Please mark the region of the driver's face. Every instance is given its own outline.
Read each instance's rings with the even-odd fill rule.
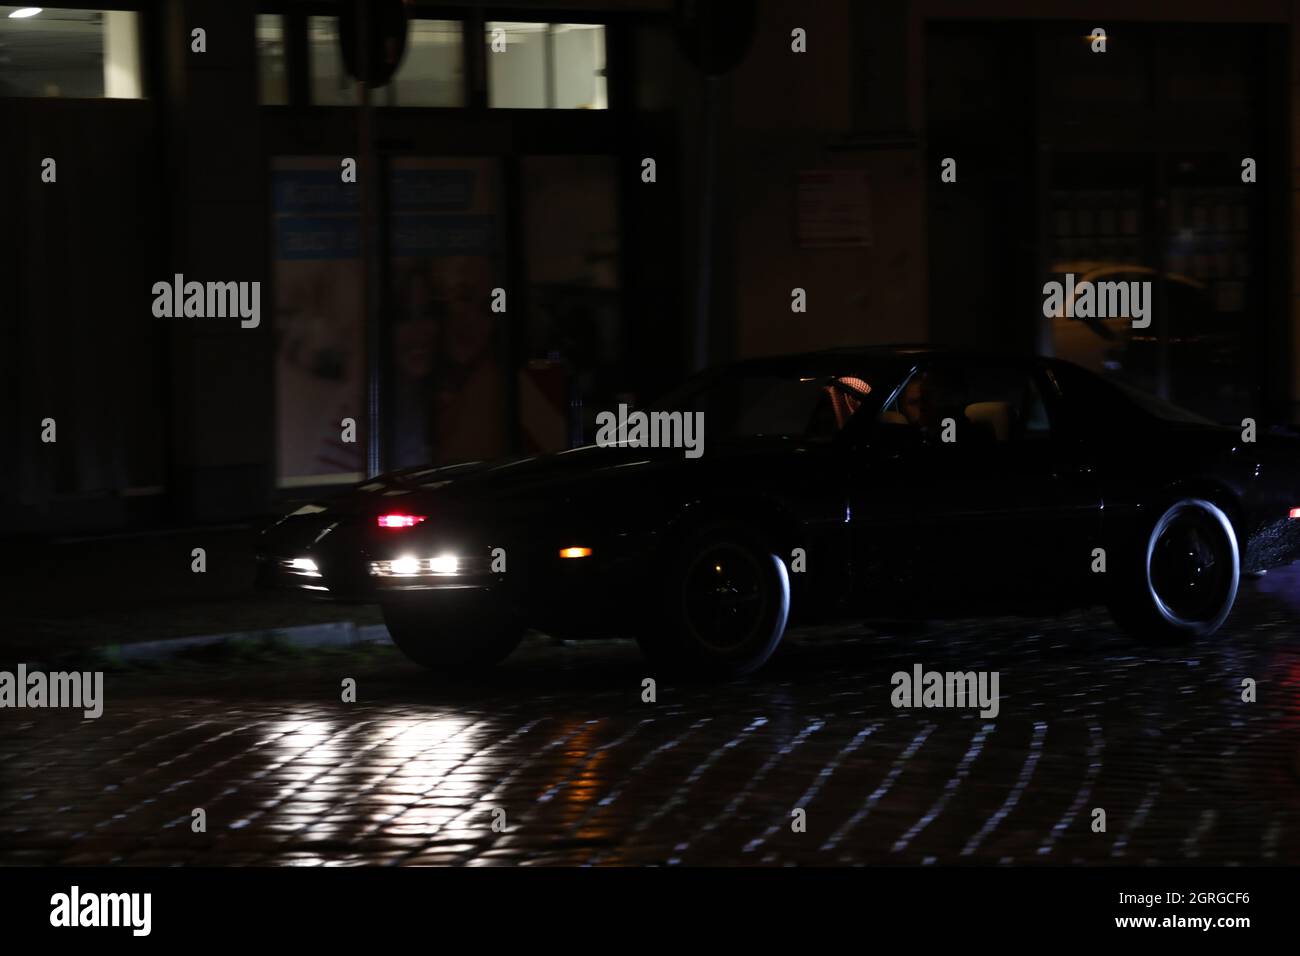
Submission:
[[[925,385],[921,380],[913,379],[905,388],[900,400],[900,411],[909,424],[919,427],[924,426],[927,416],[927,406]]]

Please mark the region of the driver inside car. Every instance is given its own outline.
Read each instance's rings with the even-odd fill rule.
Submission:
[[[966,416],[963,389],[948,376],[937,370],[924,370],[913,376],[907,383],[899,397],[898,409],[905,421],[917,429],[926,438],[935,441],[943,441],[945,419],[954,421],[954,441],[959,444],[967,440],[981,445],[995,439],[991,432]]]

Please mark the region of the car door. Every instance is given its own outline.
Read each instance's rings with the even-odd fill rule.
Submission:
[[[1064,442],[1054,426],[1052,384],[1033,364],[932,362],[922,364],[882,413],[876,440],[852,492],[856,505],[887,494],[906,529],[896,539],[893,567],[895,585],[917,612],[1029,610],[1063,601],[1086,579],[1092,545],[1098,539],[1100,499],[1094,469],[1076,443]],[[865,563],[879,557],[866,528],[854,538]],[[916,394],[927,408],[917,412]]]

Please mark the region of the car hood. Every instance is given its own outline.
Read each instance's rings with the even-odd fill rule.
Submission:
[[[547,493],[561,495],[578,492],[586,484],[608,480],[627,480],[663,473],[711,472],[726,463],[788,454],[803,445],[794,439],[762,437],[711,442],[703,458],[687,459],[683,450],[624,446],[586,446],[559,452],[490,461],[472,462],[436,467],[414,467],[386,473],[356,486],[346,502],[358,510],[400,509],[405,501],[419,500],[434,494],[442,501],[461,500],[483,502]],[[342,502],[337,503],[344,510],[351,510]]]

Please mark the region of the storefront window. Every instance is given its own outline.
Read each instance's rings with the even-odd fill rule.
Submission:
[[[1288,341],[1268,305],[1277,297],[1281,263],[1264,249],[1275,228],[1268,190],[1244,178],[1243,158],[1270,155],[1268,98],[1259,93],[1269,80],[1267,32],[1244,25],[1128,23],[1116,26],[1104,56],[1093,51],[1090,23],[1037,22],[1014,25],[951,23],[929,27],[927,107],[930,161],[961,156],[962,179],[928,194],[930,233],[930,289],[931,333],[939,340],[1037,350],[1069,360],[1216,420],[1237,423],[1285,401],[1289,387],[1272,356]],[[1032,46],[1042,51],[1021,70],[1006,69],[1014,50]],[[1057,306],[1080,305],[1051,315],[1047,283],[1064,293]],[[1026,87],[1036,91],[1032,99],[1017,96]]]
[[[375,91],[373,101],[376,105],[402,107],[458,107],[464,104],[464,85],[462,23],[452,20],[416,19],[410,20],[405,53],[401,63],[389,83]],[[338,17],[308,17],[308,28],[312,103],[318,105],[354,105],[357,99],[355,83],[343,68],[338,32]]]
[[[337,17],[309,17],[308,22],[308,35],[311,82],[311,102],[315,105],[352,105],[357,99],[354,81],[345,72],[342,61],[339,40]]]
[[[599,24],[576,24],[491,21],[486,26],[489,73],[489,106],[496,108],[608,109],[606,80],[605,27]]]
[[[528,287],[525,338],[527,364],[520,374],[519,403],[523,447],[529,451],[555,450],[595,435],[594,416],[633,397],[622,393],[629,378],[624,362],[625,348],[620,282],[620,253],[615,162],[608,156],[524,156],[522,171],[525,254]]]
[[[388,87],[377,94],[379,103],[391,106],[435,107],[458,107],[464,104],[464,81],[462,25],[459,21],[418,19],[410,22],[406,55],[396,75]]]
[[[282,17],[275,15],[257,15],[256,20],[256,38],[259,74],[259,102],[264,105],[286,105],[288,101],[288,87],[285,56],[284,34]]]
[[[1072,274],[1075,283],[1149,283],[1144,317],[1122,314],[1081,319],[1059,315],[1049,320],[1052,353],[1221,421],[1237,420],[1251,410],[1258,384],[1258,343],[1254,337],[1263,321],[1252,309],[1253,281],[1250,268],[1252,197],[1246,185],[1231,185],[1222,170],[1235,168],[1214,156],[1173,158],[1159,177],[1155,158],[1135,158],[1112,165],[1112,171],[1126,167],[1131,187],[1059,188],[1051,191],[1050,279],[1062,282]],[[1061,178],[1079,181],[1100,173],[1096,156],[1056,156],[1054,166]],[[1161,178],[1169,184],[1161,190],[1152,187]],[[1153,222],[1151,210],[1164,211]]]
[[[141,99],[142,95],[139,24],[137,12],[84,9],[46,9],[34,7],[0,6],[0,95],[18,97],[113,98]]]
[[[366,371],[357,191],[339,182],[337,161],[312,157],[282,157],[272,161],[273,285],[275,292],[277,455],[277,484],[282,487],[357,481],[365,475]]]
[[[509,451],[510,383],[506,314],[494,289],[504,289],[503,225],[497,161],[471,157],[443,158],[403,158],[394,161],[389,179],[392,297],[389,461],[396,467],[496,458]]]

